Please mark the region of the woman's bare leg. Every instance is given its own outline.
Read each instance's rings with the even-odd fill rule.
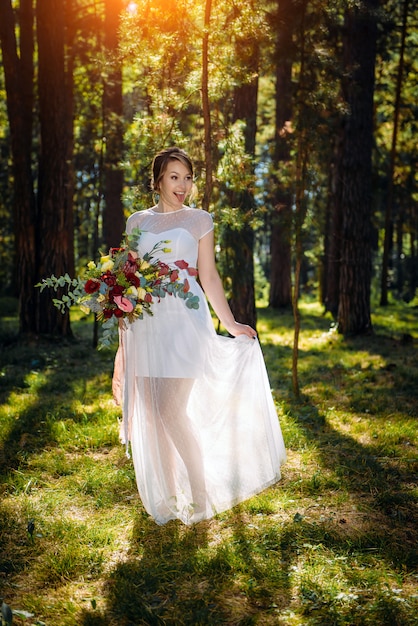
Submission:
[[[165,433],[159,433],[163,440],[169,439],[177,450],[184,463],[189,478],[195,513],[206,509],[206,492],[203,462],[200,447],[187,414],[187,406],[194,379],[160,378],[151,380],[152,393],[157,402],[160,426]]]

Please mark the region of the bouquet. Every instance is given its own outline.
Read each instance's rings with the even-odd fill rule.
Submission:
[[[48,287],[56,290],[67,287],[66,292],[59,298],[53,298],[54,305],[63,313],[73,305],[77,305],[86,313],[93,312],[102,323],[103,332],[99,344],[99,348],[108,347],[116,340],[120,319],[125,320],[130,323],[144,318],[144,314],[153,315],[152,306],[168,295],[178,297],[184,300],[186,306],[191,309],[199,309],[199,297],[192,294],[188,280],[180,281],[179,270],[186,270],[190,276],[197,276],[197,269],[191,267],[183,260],[176,261],[174,269],[155,257],[158,252],[168,253],[170,249],[162,246],[170,241],[162,240],[140,258],[130,252],[137,249],[141,231],[136,228],[131,235],[126,235],[124,247],[110,249],[108,255],[102,255],[99,262],[90,261],[81,277],[71,278],[68,273],[60,277],[52,276],[44,279],[36,285],[42,291]]]

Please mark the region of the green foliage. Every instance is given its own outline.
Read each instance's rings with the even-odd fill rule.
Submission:
[[[55,298],[53,300],[54,305],[63,313],[79,302],[81,297],[85,295],[84,286],[84,281],[79,278],[71,278],[68,273],[59,277],[53,275],[44,279],[35,286],[39,287],[41,292],[46,288],[52,288],[55,292],[60,289],[67,287],[66,293],[61,296],[61,299]]]
[[[304,244],[314,284],[318,283],[325,225],[325,213],[330,192],[329,177],[342,118],[348,114],[341,93],[342,64],[341,53],[341,32],[345,3],[337,1],[325,4],[316,0],[307,4],[301,20],[300,3],[289,3],[286,17],[292,28],[291,46],[280,52],[281,3],[241,0],[213,5],[209,36],[209,85],[213,136],[214,190],[212,210],[229,225],[242,219],[234,213],[230,194],[250,190],[264,213],[255,225],[256,239],[268,246],[270,213],[275,208],[277,188],[294,195],[296,147],[299,134],[303,132],[309,159],[305,202],[309,217]],[[189,150],[197,165],[199,191],[204,186],[203,147],[203,125],[201,113],[201,52],[205,3],[182,0],[173,5],[162,1],[129,3],[121,17],[119,58],[107,55],[104,44],[104,3],[93,5],[85,0],[76,0],[69,15],[67,60],[74,69],[74,167],[75,257],[78,268],[100,248],[104,204],[103,169],[109,120],[103,118],[103,96],[116,60],[123,63],[124,151],[120,158],[125,174],[124,202],[126,214],[150,205],[149,172],[153,155],[167,144],[177,144]],[[402,237],[393,254],[393,269],[389,276],[395,297],[411,301],[415,295],[414,208],[417,199],[416,172],[416,71],[416,8],[412,2],[408,24],[395,175],[395,219],[402,227]],[[395,84],[399,55],[401,10],[404,3],[385,0],[378,14],[380,34],[376,69],[374,154],[375,224],[381,245],[393,116]],[[0,74],[0,258],[0,277],[3,291],[13,285],[14,260],[12,178],[4,76]],[[238,87],[249,84],[256,72],[259,84],[256,159],[253,163],[243,146],[244,121],[234,119],[234,95]],[[290,118],[281,131],[290,149],[290,159],[279,166],[274,160],[276,98],[275,89],[276,72],[292,58],[292,92],[287,103]],[[258,70],[254,72],[253,44],[256,40],[260,56]],[[377,253],[376,274],[380,271]]]

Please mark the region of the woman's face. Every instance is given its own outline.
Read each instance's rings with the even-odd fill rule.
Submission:
[[[160,196],[160,202],[169,207],[175,210],[182,207],[188,194],[191,192],[193,184],[192,174],[188,168],[181,162],[177,160],[170,160],[164,173],[160,180],[158,192]]]

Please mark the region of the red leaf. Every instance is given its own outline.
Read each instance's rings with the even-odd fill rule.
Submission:
[[[164,276],[168,274],[170,270],[169,266],[161,262],[160,261],[158,275],[160,276]]]
[[[187,277],[184,281],[184,286],[183,290],[185,294],[186,293],[190,290],[190,286]]]
[[[174,263],[179,269],[187,269],[189,265],[188,263],[183,260],[179,260]]]
[[[190,267],[191,268],[187,268],[188,274],[191,276],[197,276],[198,274],[198,270],[196,268]]]

